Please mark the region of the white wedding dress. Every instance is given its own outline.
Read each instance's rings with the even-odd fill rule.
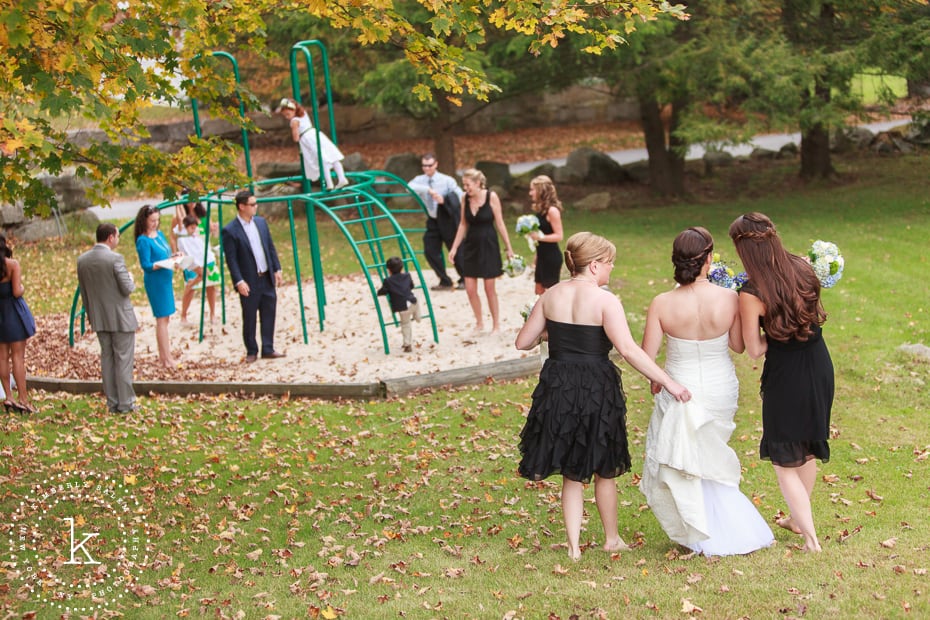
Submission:
[[[727,443],[735,427],[733,420],[737,407],[739,385],[728,349],[728,333],[710,340],[685,340],[667,336],[666,370],[675,380],[688,388],[693,397],[688,403],[680,403],[664,390],[657,395],[647,434],[644,470],[639,486],[661,526],[672,540],[697,552],[710,556],[745,554],[770,545],[774,540],[772,532],[753,504],[739,489],[741,467],[737,456]]]

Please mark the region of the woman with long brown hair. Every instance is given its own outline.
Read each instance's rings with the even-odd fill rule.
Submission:
[[[746,351],[754,359],[765,356],[761,382],[763,433],[760,445],[760,457],[771,461],[790,514],[776,521],[778,525],[803,536],[805,551],[821,551],[815,528],[810,500],[817,475],[816,459],[829,461],[829,426],[834,393],[834,368],[820,329],[827,317],[820,300],[820,283],[808,261],[786,251],[771,220],[761,213],[748,213],[735,219],[728,231],[749,278],[739,293],[740,318]]]
[[[530,182],[529,194],[533,204],[533,211],[538,216],[540,229],[529,235],[537,242],[534,279],[535,283],[535,293],[539,295],[559,281],[563,262],[562,255],[558,244],[563,239],[563,228],[561,212],[562,205],[553,182],[549,176],[539,175]]]

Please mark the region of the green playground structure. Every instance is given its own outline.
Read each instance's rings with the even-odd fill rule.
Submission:
[[[248,182],[246,186],[224,187],[197,197],[206,207],[206,231],[215,217],[221,232],[224,224],[224,207],[232,207],[227,221],[236,216],[235,193],[243,189],[252,191],[260,204],[285,202],[287,208],[304,344],[308,343],[307,319],[304,311],[303,288],[295,222],[295,212],[306,217],[312,274],[320,332],[324,331],[327,304],[316,217],[327,216],[336,224],[357,259],[372,296],[385,353],[390,354],[387,326],[399,326],[399,318],[391,311],[387,300],[376,295],[380,282],[387,277],[386,260],[391,256],[400,256],[419,289],[424,302],[421,306],[430,322],[434,342],[438,342],[438,332],[429,292],[417,256],[423,253],[411,245],[406,233],[422,233],[424,228],[402,228],[394,215],[411,214],[426,216],[426,208],[418,194],[411,189],[404,180],[389,172],[376,170],[347,173],[351,185],[337,189],[328,189],[321,174],[319,189],[315,189],[303,173],[306,163],[301,160],[302,175],[254,181],[247,132],[243,129],[242,136]],[[316,90],[315,61],[322,67],[331,140],[338,145],[331,90],[328,62],[325,46],[317,40],[296,42],[291,51],[291,78],[294,101],[301,102],[300,60],[304,61],[311,100],[308,108],[316,133],[320,171],[324,170],[319,142],[319,100]],[[86,331],[85,316],[78,288],[73,295],[69,326],[69,345],[74,346],[75,332],[82,334]],[[225,289],[225,266],[221,241],[219,247],[221,319],[226,324]],[[301,193],[276,196],[273,187],[284,183],[301,183]],[[201,291],[199,339],[203,341],[206,298],[206,286]],[[171,209],[192,199],[188,194],[171,201],[165,201],[155,206],[160,210]],[[240,73],[235,58],[226,52],[214,52],[213,56],[231,61],[237,85]],[[201,138],[201,126],[197,101],[191,99],[196,135]],[[131,220],[120,227],[120,233],[134,226]],[[246,114],[240,98],[239,111],[242,118]]]

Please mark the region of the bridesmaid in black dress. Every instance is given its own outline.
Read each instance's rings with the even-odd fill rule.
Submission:
[[[462,273],[469,302],[475,316],[477,333],[483,331],[483,320],[481,304],[477,289],[478,278],[484,279],[484,289],[492,319],[493,333],[499,332],[499,303],[496,291],[496,279],[503,274],[498,232],[505,243],[508,260],[514,255],[503,219],[500,199],[496,194],[485,187],[486,181],[485,175],[476,169],[469,169],[463,172],[462,185],[465,193],[462,203],[462,215],[456,235],[449,252],[449,261],[453,262],[458,251],[462,251]]]
[[[0,382],[6,395],[6,399],[3,404],[7,410],[35,413],[35,408],[29,403],[25,372],[25,357],[26,341],[36,333],[35,321],[28,306],[22,296],[25,289],[22,283],[20,264],[14,259],[4,236],[0,233]],[[16,383],[19,401],[13,401],[10,381],[11,371]]]
[[[519,449],[522,457],[518,470],[520,475],[531,480],[540,480],[554,474],[562,475],[562,506],[570,558],[577,561],[581,556],[580,531],[583,515],[584,485],[594,478],[595,500],[605,534],[603,549],[611,553],[628,547],[619,536],[616,478],[631,468],[626,429],[626,406],[618,369],[607,356],[614,346],[627,362],[651,380],[661,385],[678,401],[688,401],[691,396],[687,389],[675,381],[650,358],[633,340],[621,302],[614,293],[600,288],[608,283],[616,255],[616,247],[605,238],[582,231],[568,238],[565,259],[572,277],[547,290],[536,303],[516,339],[515,346],[521,350],[531,350],[548,337],[549,353],[532,396],[532,405],[520,437]]]
[[[760,458],[772,461],[782,493],[791,513],[775,523],[804,537],[804,550],[815,552],[821,551],[814,524],[810,499],[817,475],[816,459],[829,461],[829,427],[834,391],[834,368],[820,329],[827,317],[820,300],[820,283],[811,266],[804,258],[790,254],[784,248],[770,219],[761,213],[747,213],[732,222],[729,232],[749,279],[739,292],[740,316],[746,351],[753,359],[766,355],[761,378],[763,431],[760,447]]]
[[[534,178],[530,184],[529,195],[532,201],[533,211],[537,214],[541,228],[530,235],[538,242],[535,265],[535,293],[539,295],[559,281],[563,261],[561,251],[558,244],[563,238],[561,211],[562,206],[552,180],[547,175],[541,175]]]

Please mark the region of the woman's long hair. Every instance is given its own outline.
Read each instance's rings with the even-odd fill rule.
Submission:
[[[544,218],[550,208],[555,208],[561,212],[562,204],[558,197],[556,189],[551,178],[545,175],[539,175],[532,179],[530,183],[530,187],[536,189],[536,200],[533,204],[533,210]]]
[[[145,205],[140,208],[135,219],[134,228],[134,239],[136,240],[147,233],[147,220],[150,215],[158,212],[158,209],[151,205]]]
[[[749,283],[765,306],[764,327],[767,334],[776,340],[783,341],[794,339],[805,341],[813,334],[813,325],[822,325],[827,317],[820,300],[820,283],[810,264],[801,257],[788,253],[784,248],[770,219],[763,214],[754,212],[739,216],[730,226],[729,233],[749,278]]]
[[[7,276],[7,266],[6,259],[13,256],[12,250],[8,247],[5,235],[0,234],[0,282]]]

